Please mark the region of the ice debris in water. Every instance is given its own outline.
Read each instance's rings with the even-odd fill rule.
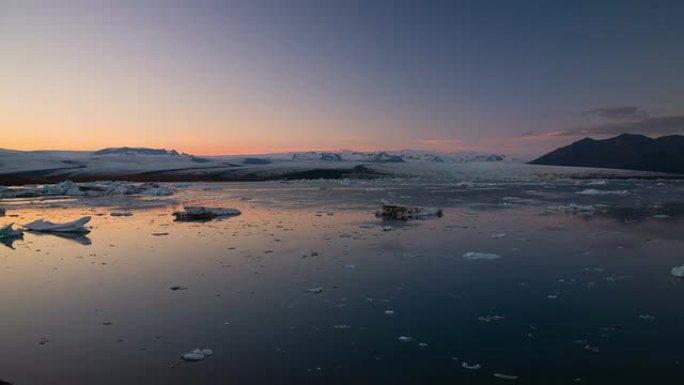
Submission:
[[[401,342],[412,342],[414,338],[406,336],[401,336],[397,339]]]
[[[312,288],[307,290],[308,293],[318,294],[323,292],[323,288],[321,287],[315,287],[317,288]]]
[[[503,320],[504,318],[503,316],[495,315],[489,315],[485,316],[482,316],[478,317],[478,320],[484,322],[490,322]]]
[[[512,375],[503,374],[499,373],[493,373],[493,376],[500,379],[511,380],[517,380],[518,378],[518,376]]]
[[[77,220],[64,223],[54,223],[40,219],[24,225],[25,228],[30,231],[45,232],[57,232],[80,233],[87,233],[91,231],[83,226],[91,220],[91,216],[86,216]]]
[[[464,361],[462,364],[462,368],[470,370],[477,370],[481,369],[481,368],[480,364],[475,364],[471,365]]]
[[[495,234],[492,234],[491,237],[493,239],[500,239],[505,237],[507,235],[504,233],[499,233]]]
[[[232,216],[236,216],[242,214],[239,210],[231,208],[212,208],[197,206],[186,206],[184,211],[179,211],[172,213],[178,221],[208,220],[214,219],[219,217]]]
[[[599,195],[629,195],[630,193],[629,191],[625,190],[604,190],[590,189],[586,189],[575,193],[577,194],[584,195],[590,195],[594,196]]]
[[[564,206],[554,206],[548,207],[548,209],[562,212],[572,214],[583,214],[587,215],[592,214],[596,211],[596,207],[592,205],[580,205],[572,203]]]
[[[383,204],[382,210],[376,212],[375,216],[379,218],[401,220],[405,221],[413,219],[417,219],[427,217],[441,217],[443,213],[442,209],[419,207],[410,207],[394,204]]]
[[[463,253],[463,258],[467,260],[493,260],[501,258],[501,256],[497,254],[489,253],[477,252],[471,251],[464,254]]]
[[[641,314],[640,313],[639,318],[646,321],[651,321],[655,320],[655,317],[651,315],[647,314]]]
[[[23,236],[23,234],[22,230],[18,229],[12,229],[13,223],[10,223],[2,227],[0,227],[0,238],[19,238]]]
[[[184,354],[180,356],[183,360],[192,362],[195,361],[200,361],[204,359],[206,357],[213,355],[213,351],[212,350],[207,348],[201,349],[198,348]]]
[[[671,273],[674,276],[680,278],[684,278],[684,265],[680,266],[677,266],[672,268]]]
[[[24,186],[19,188],[5,189],[0,192],[0,198],[24,198],[48,196],[73,196],[78,197],[83,196],[92,197],[118,195],[128,195],[139,194],[157,196],[173,195],[174,189],[170,187],[151,182],[143,183],[136,183],[117,181],[105,181],[85,183],[78,184],[68,180],[63,182],[55,184],[48,184],[40,186]]]

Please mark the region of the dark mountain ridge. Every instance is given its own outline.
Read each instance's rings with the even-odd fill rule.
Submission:
[[[684,135],[670,135],[653,139],[643,135],[623,134],[616,137],[602,140],[596,140],[589,138],[585,138],[569,145],[555,150],[534,160],[529,164],[583,167],[606,168],[673,173],[684,173]]]

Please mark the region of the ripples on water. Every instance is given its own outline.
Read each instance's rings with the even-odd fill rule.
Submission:
[[[650,182],[616,182],[608,186],[534,184],[460,186],[374,185],[342,186],[331,183],[195,184],[180,188],[176,195],[163,198],[24,200],[0,202],[8,210],[0,223],[26,223],[41,217],[60,222],[91,214],[92,233],[84,236],[64,237],[26,233],[23,240],[0,244],[0,301],[2,305],[0,377],[16,384],[111,384],[134,383],[186,384],[343,383],[505,383],[513,380],[494,377],[493,373],[518,376],[518,383],[679,383],[684,377],[684,306],[684,281],[670,276],[671,267],[684,264],[683,184]],[[372,215],[384,201],[444,208],[444,218],[401,223],[383,222]],[[185,203],[238,208],[244,213],[239,217],[200,223],[175,223],[170,213]],[[571,203],[596,205],[594,215],[571,215],[547,208]],[[180,363],[180,355],[194,348],[212,348],[215,354],[198,363]],[[594,196],[575,193],[592,187],[631,193]],[[491,260],[469,260],[462,255],[472,251],[502,256]],[[111,217],[113,211],[130,211],[133,216]]]

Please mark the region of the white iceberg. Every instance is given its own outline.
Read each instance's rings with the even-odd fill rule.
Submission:
[[[213,355],[213,351],[210,349],[205,348],[203,349],[199,349],[199,348],[183,354],[181,357],[184,361],[191,361],[189,362],[199,361],[203,360],[205,357]]]
[[[55,223],[39,219],[23,226],[29,231],[44,232],[75,233],[87,233],[91,231],[83,226],[91,220],[91,216],[86,216],[77,220],[64,223]]]
[[[173,213],[177,221],[210,220],[218,217],[233,216],[241,215],[241,211],[231,208],[212,208],[197,206],[186,206],[184,211],[178,211]]]
[[[493,260],[501,258],[501,256],[497,254],[490,253],[476,252],[473,251],[463,254],[463,258],[467,260]]]

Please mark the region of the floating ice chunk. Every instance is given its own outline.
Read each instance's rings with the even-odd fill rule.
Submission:
[[[580,205],[573,203],[565,206],[554,206],[548,207],[548,209],[562,212],[572,214],[581,214],[588,215],[592,214],[596,211],[596,207],[592,205]]]
[[[87,233],[91,231],[83,226],[91,220],[91,216],[86,216],[77,220],[64,223],[55,223],[39,219],[23,226],[29,231],[46,232],[55,232],[78,233]]]
[[[421,348],[425,348],[428,347],[428,343],[422,342],[417,345]]]
[[[307,290],[308,293],[311,293],[318,294],[323,292],[323,288],[321,287],[315,287],[317,288],[312,288]]]
[[[210,349],[204,348],[206,349],[199,349],[199,348],[183,354],[181,357],[184,361],[194,362],[203,360],[205,357],[213,355],[213,351]]]
[[[412,337],[405,336],[402,336],[398,337],[398,339],[399,341],[405,343],[414,341]]]
[[[641,314],[640,313],[639,318],[646,321],[651,321],[655,320],[655,317],[651,315],[647,314]]]
[[[113,217],[123,217],[132,216],[133,214],[134,213],[126,212],[112,212],[110,215]]]
[[[518,378],[518,376],[512,375],[503,374],[499,373],[493,373],[493,376],[500,379],[511,380],[517,380]]]
[[[490,315],[486,316],[482,316],[478,317],[478,320],[484,322],[490,322],[503,320],[504,318],[503,316],[495,315]]]
[[[391,231],[395,229],[393,226],[387,225],[385,226],[384,227],[383,225],[382,230],[386,232],[388,231]]]
[[[375,216],[379,218],[388,219],[402,220],[406,221],[412,219],[418,219],[426,217],[441,217],[443,213],[442,209],[419,207],[410,207],[394,204],[383,204],[382,210],[376,212]]]
[[[476,252],[473,251],[463,254],[463,258],[467,260],[493,260],[501,258],[501,256],[497,254],[490,253]]]
[[[385,309],[384,314],[388,316],[392,316],[396,313],[395,312],[394,310],[386,310]]]
[[[44,185],[42,191],[39,195],[46,196],[84,196],[85,192],[81,190],[79,186],[75,183],[68,180],[61,183],[50,185]]]
[[[218,217],[235,216],[242,214],[239,210],[231,208],[212,208],[197,206],[186,206],[184,211],[173,212],[173,214],[178,221],[208,220],[214,219]]]
[[[593,196],[600,195],[627,195],[631,194],[629,191],[625,190],[604,190],[590,189],[586,189],[575,193],[577,194],[584,195],[589,195]]]
[[[0,238],[19,238],[23,237],[23,231],[20,229],[12,229],[13,223],[10,223],[2,227],[0,227]]]
[[[496,239],[500,239],[505,237],[507,235],[504,233],[496,233],[498,234],[493,234],[492,233],[491,238]]]
[[[684,278],[684,265],[681,266],[673,267],[671,271],[671,274],[676,277],[680,278]]]
[[[471,365],[464,361],[462,364],[462,368],[470,370],[477,370],[481,369],[481,365],[479,364],[475,364]]]

